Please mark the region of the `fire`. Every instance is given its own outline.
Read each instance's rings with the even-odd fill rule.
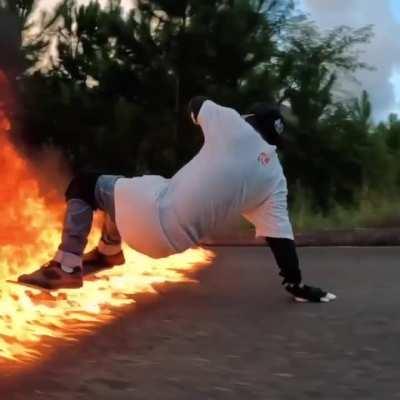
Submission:
[[[27,161],[18,154],[10,139],[10,122],[4,110],[4,94],[6,90],[5,76],[0,72],[0,202],[1,206],[0,225],[0,364],[6,360],[23,361],[36,359],[47,354],[50,350],[40,345],[49,337],[58,339],[73,340],[116,318],[119,308],[135,302],[132,296],[138,293],[156,293],[153,284],[167,282],[187,282],[191,281],[185,274],[209,263],[214,255],[210,252],[202,249],[195,249],[161,260],[154,260],[131,250],[124,249],[127,261],[125,265],[97,275],[94,279],[87,281],[82,289],[56,292],[50,301],[41,292],[8,283],[7,279],[15,279],[22,273],[32,271],[52,257],[59,241],[61,226],[61,217],[64,207],[62,202],[49,205],[40,193],[38,182]],[[88,245],[94,246],[99,233],[95,228]]]

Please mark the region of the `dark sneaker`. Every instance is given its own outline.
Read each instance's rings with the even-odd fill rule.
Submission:
[[[124,265],[125,261],[124,255],[122,251],[115,255],[108,256],[100,252],[97,247],[91,251],[83,256],[83,271],[84,275],[95,273],[102,270],[111,268],[115,266]]]
[[[336,299],[336,295],[324,291],[318,288],[310,286],[304,285],[300,285],[286,284],[285,289],[294,296],[294,300],[298,302],[323,302],[327,303]]]
[[[18,282],[24,284],[38,287],[49,290],[79,288],[83,286],[81,267],[74,267],[72,273],[68,273],[63,270],[59,262],[52,260],[33,273],[22,275],[18,278]]]

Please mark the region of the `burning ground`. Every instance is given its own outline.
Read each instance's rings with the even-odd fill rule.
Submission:
[[[30,272],[51,258],[58,244],[60,236],[62,216],[64,207],[62,201],[49,203],[40,192],[38,178],[29,163],[17,151],[10,139],[11,124],[7,116],[4,98],[7,94],[7,82],[0,70],[0,202],[1,206],[0,229],[0,366],[21,361],[30,361],[45,357],[53,349],[43,345],[45,339],[50,337],[61,340],[76,340],[80,337],[113,320],[124,306],[134,303],[133,295],[140,293],[155,293],[154,284],[165,282],[182,282],[191,281],[185,274],[207,264],[212,260],[212,253],[202,249],[196,249],[161,260],[154,260],[125,248],[127,262],[124,266],[99,274],[91,280],[87,281],[81,290],[59,291],[52,296],[7,283],[7,279],[16,279],[21,273]],[[97,228],[93,230],[88,246],[94,246],[99,233]]]

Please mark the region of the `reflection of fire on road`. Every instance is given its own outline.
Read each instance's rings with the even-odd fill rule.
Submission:
[[[45,337],[74,339],[115,318],[117,308],[134,302],[132,297],[135,293],[154,292],[152,284],[166,282],[178,282],[189,281],[184,272],[191,271],[210,262],[213,253],[201,249],[191,250],[184,253],[161,260],[154,260],[130,250],[126,249],[126,265],[102,273],[95,279],[87,281],[82,289],[56,292],[53,296],[58,300],[53,302],[42,302],[43,295],[39,292],[7,283],[6,279],[14,279],[22,273],[29,272],[49,260],[54,253],[60,236],[62,203],[48,205],[40,195],[38,183],[28,164],[16,151],[9,138],[10,124],[4,111],[4,95],[6,91],[5,75],[0,72],[0,203],[1,207],[0,220],[0,359],[23,360],[35,359],[43,354],[45,350],[39,345]],[[93,245],[95,239],[92,235],[90,243]]]

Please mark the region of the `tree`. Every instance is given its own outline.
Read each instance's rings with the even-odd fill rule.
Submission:
[[[279,80],[281,84],[280,102],[289,101],[292,108],[299,120],[300,127],[305,130],[312,130],[330,106],[335,103],[333,92],[334,86],[337,81],[339,73],[351,74],[360,69],[369,67],[364,63],[359,61],[358,45],[368,43],[372,36],[372,27],[368,26],[358,29],[353,29],[346,26],[341,26],[333,29],[325,34],[319,32],[313,24],[306,22],[291,28],[281,48],[281,52],[277,65]]]
[[[344,157],[343,149],[339,145],[338,136],[345,132],[351,133],[348,129],[342,130],[349,122],[348,112],[334,96],[334,86],[340,74],[352,74],[358,69],[368,67],[358,59],[357,46],[368,42],[372,34],[370,26],[355,30],[344,26],[333,29],[325,34],[318,31],[315,26],[306,21],[296,25],[289,30],[280,48],[280,53],[276,64],[278,80],[280,82],[279,101],[289,103],[298,120],[298,129],[292,132],[295,145],[287,152],[285,159],[289,180],[294,185],[299,185],[312,193],[314,207],[327,212],[336,198],[336,193],[344,183],[335,172],[335,165],[353,167],[354,175],[353,183],[348,182],[346,192],[355,192],[362,179],[359,165],[354,165],[354,159]],[[365,111],[368,115],[368,110],[360,109],[358,111]],[[357,113],[357,107],[353,111]]]
[[[95,2],[79,7],[73,0],[65,0],[56,10],[51,29],[56,38],[58,55],[50,71],[36,73],[25,82],[31,93],[42,90],[56,94],[56,98],[44,99],[45,108],[52,110],[52,120],[46,121],[44,112],[29,121],[35,133],[30,138],[35,142],[50,141],[66,149],[77,166],[88,165],[96,167],[118,169],[130,174],[150,171],[170,175],[195,154],[201,144],[200,136],[189,123],[186,113],[186,104],[193,95],[204,94],[229,105],[249,104],[255,93],[265,98],[268,88],[252,84],[253,79],[259,81],[260,71],[266,76],[275,47],[274,38],[290,14],[292,1],[277,2],[268,0],[258,1],[243,0],[234,2],[193,0],[189,1],[139,1],[136,8],[125,16],[118,0],[110,0],[106,9]],[[97,160],[89,154],[98,154]]]
[[[182,1],[157,0],[159,1],[139,1],[141,12],[154,18],[154,38],[159,47],[163,60],[173,80],[173,85],[170,89],[175,93],[175,129],[174,146],[177,150],[177,167],[188,161],[198,149],[200,144],[199,135],[192,135],[193,130],[188,121],[186,113],[186,104],[191,97],[198,94],[206,95],[224,104],[243,108],[258,99],[268,97],[272,79],[266,80],[267,71],[275,50],[277,37],[285,22],[290,18],[293,7],[293,0],[279,1],[264,0],[254,1],[245,0],[235,1],[203,1],[198,0]],[[263,86],[253,84],[253,79],[259,83],[263,74]]]
[[[283,154],[291,193],[298,185],[311,194],[313,207],[328,213],[336,201],[342,204],[354,204],[359,193],[369,187],[392,184],[392,171],[398,168],[397,123],[395,119],[375,129],[371,121],[371,106],[366,91],[360,99],[340,100],[335,93],[338,81],[367,66],[359,61],[358,47],[371,39],[371,28],[352,29],[340,26],[324,34],[295,11],[293,0],[139,0],[136,7],[127,14],[122,9],[119,0],[109,0],[105,8],[94,1],[83,7],[73,0],[64,0],[52,15],[42,16],[42,30],[35,40],[38,49],[31,48],[24,57],[33,66],[54,43],[57,49],[48,69],[25,69],[19,80],[20,101],[24,108],[25,142],[35,146],[50,144],[61,148],[75,168],[87,168],[130,175],[145,173],[154,173],[170,176],[199,150],[202,140],[186,116],[186,104],[192,96],[202,94],[244,112],[251,103],[268,100],[289,104],[299,120],[298,128],[290,131],[294,145]],[[386,179],[380,179],[373,164],[391,170]],[[27,17],[20,30],[29,25]],[[20,16],[21,11],[14,7],[13,12]]]
[[[391,114],[386,123],[381,123],[374,129],[374,136],[379,140],[384,151],[385,157],[390,159],[390,166],[385,165],[385,168],[380,168],[380,173],[376,172],[379,177],[379,182],[386,182],[386,190],[398,192],[400,191],[400,120],[397,114]],[[388,182],[387,176],[393,176],[392,182]]]

